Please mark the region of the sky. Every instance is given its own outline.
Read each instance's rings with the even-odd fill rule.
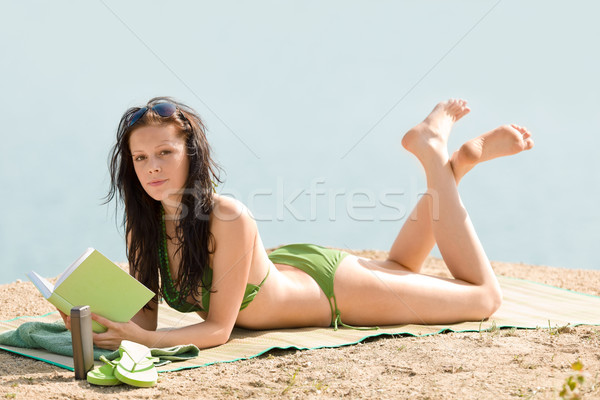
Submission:
[[[299,241],[342,247],[389,249],[404,217],[426,185],[418,163],[400,147],[401,134],[421,120],[439,100],[455,97],[467,98],[473,111],[453,131],[449,146],[456,149],[465,141],[504,123],[518,123],[533,131],[536,147],[531,152],[477,166],[461,184],[460,192],[490,259],[577,268],[600,268],[594,249],[600,234],[600,183],[597,152],[600,121],[600,53],[595,51],[600,32],[596,19],[599,6],[593,1],[570,2],[462,1],[456,2],[320,1],[124,2],[106,1],[6,2],[0,18],[0,76],[3,156],[0,160],[1,206],[5,214],[0,230],[7,282],[32,269],[57,274],[88,247],[95,247],[116,261],[125,259],[124,244],[113,205],[100,205],[108,189],[107,159],[121,114],[129,107],[142,105],[151,97],[168,94],[190,105],[203,115],[214,154],[224,171],[220,192],[241,199],[259,217],[259,229],[266,247]],[[370,208],[370,199],[378,199],[387,192],[397,207],[387,207],[379,200]],[[348,205],[364,200],[366,205],[348,213]],[[311,197],[311,188],[325,193]]]

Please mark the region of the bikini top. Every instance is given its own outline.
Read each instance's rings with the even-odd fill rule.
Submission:
[[[184,300],[180,301],[180,293],[176,287],[171,276],[167,250],[166,228],[163,217],[162,227],[163,229],[162,242],[159,246],[160,271],[162,284],[162,294],[167,303],[172,308],[180,312],[194,312],[201,311],[208,312],[210,300],[210,291],[206,290],[202,287],[200,303],[192,304]],[[267,270],[267,274],[260,284],[256,285],[247,283],[243,299],[241,304],[240,311],[246,308],[255,297],[266,280],[269,274]],[[213,270],[208,266],[204,269],[202,282],[208,287],[212,287]]]
[[[170,273],[170,269],[168,265],[163,263],[161,258],[160,268],[161,278],[164,283],[162,286],[162,293],[163,297],[169,306],[180,312],[194,312],[201,311],[208,312],[210,303],[210,291],[206,290],[202,287],[200,302],[193,304],[186,301],[179,301],[179,292],[175,286]],[[265,277],[258,285],[251,284],[247,284],[240,308],[240,311],[246,308],[256,296],[269,275],[269,271]],[[212,269],[208,266],[203,273],[203,280],[206,285],[210,287],[212,283]]]

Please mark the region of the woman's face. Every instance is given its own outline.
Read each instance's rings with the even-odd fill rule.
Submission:
[[[146,126],[136,129],[130,134],[129,145],[136,174],[142,186],[149,196],[156,200],[161,201],[164,206],[176,207],[180,200],[189,171],[189,161],[186,150],[185,140],[174,125],[167,125],[163,126]]]

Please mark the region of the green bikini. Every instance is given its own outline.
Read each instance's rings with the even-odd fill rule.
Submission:
[[[268,255],[269,259],[274,263],[290,265],[303,271],[314,279],[327,297],[330,305],[332,316],[331,326],[337,331],[339,324],[346,327],[351,327],[342,322],[336,299],[334,292],[334,279],[335,273],[340,263],[349,253],[312,244],[291,244],[279,248],[275,250]]]
[[[349,253],[311,244],[292,244],[278,248],[268,255],[269,259],[274,263],[290,265],[305,272],[314,279],[321,288],[329,300],[332,316],[331,326],[337,331],[339,325],[356,329],[378,329],[376,328],[358,328],[347,325],[342,322],[333,287],[335,273],[340,263]],[[163,245],[159,246],[160,268],[161,278],[163,282],[163,296],[168,304],[173,308],[181,312],[208,311],[209,307],[210,292],[203,289],[200,303],[202,307],[185,302],[178,302],[178,292],[171,277],[166,248],[166,236],[163,231]],[[240,310],[246,308],[256,295],[268,277],[268,273],[259,285],[247,284]],[[203,277],[205,284],[212,285],[212,268],[206,268]]]
[[[210,300],[210,291],[203,290],[201,298],[201,307],[184,301],[182,302],[178,301],[179,297],[179,291],[175,286],[171,276],[167,250],[166,229],[163,218],[162,229],[162,242],[159,246],[159,254],[161,281],[164,283],[162,287],[162,296],[171,307],[180,312],[189,312],[208,311]],[[269,274],[268,272],[263,280],[259,285],[247,284],[245,292],[240,309],[241,310],[247,307],[257,294],[259,290],[266,280]],[[203,275],[203,281],[207,286],[211,286],[213,275],[211,268],[205,268]]]

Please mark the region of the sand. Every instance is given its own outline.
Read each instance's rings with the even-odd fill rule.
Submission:
[[[580,359],[588,376],[580,389],[585,399],[600,398],[600,327],[592,326],[567,327],[531,330],[500,330],[478,333],[452,333],[419,338],[407,337],[373,339],[361,344],[339,348],[304,351],[276,350],[254,359],[187,370],[160,374],[156,387],[143,389],[126,386],[107,388],[90,386],[86,381],[74,381],[72,372],[32,359],[0,351],[0,398],[32,399],[157,398],[181,399],[200,398],[279,398],[302,399],[308,398],[439,399],[556,399],[567,378],[574,373],[570,365]],[[574,270],[512,263],[492,262],[496,274],[532,280],[593,295],[600,295],[600,271]],[[39,315],[53,311],[53,307],[42,298],[30,282],[15,282],[0,286],[0,319],[4,320],[24,315]],[[429,257],[423,272],[448,276],[442,260]],[[386,258],[384,251],[354,251],[353,253],[376,258]]]

